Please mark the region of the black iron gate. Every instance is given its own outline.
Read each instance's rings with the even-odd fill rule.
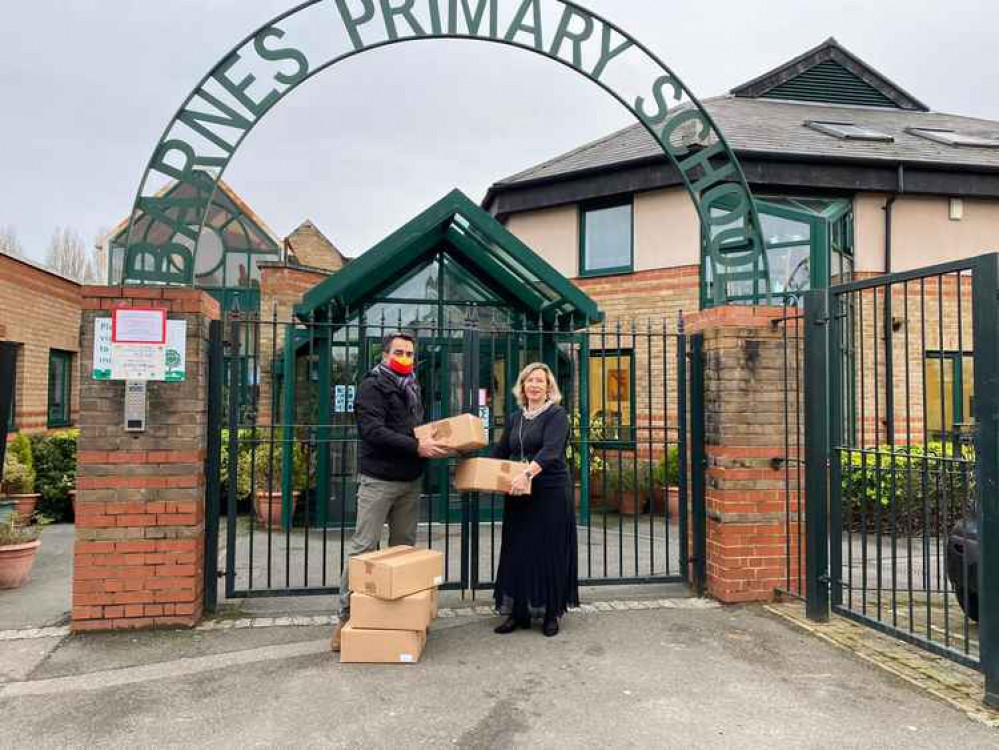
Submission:
[[[570,319],[545,327],[541,321],[498,319],[487,310],[470,308],[470,315],[456,324],[424,325],[417,320],[368,323],[364,316],[343,324],[233,316],[213,345],[208,518],[208,603],[212,606],[214,577],[224,578],[226,598],[337,593],[345,546],[355,525],[357,435],[352,403],[360,378],[379,360],[383,334],[401,329],[416,336],[421,384],[429,420],[473,412],[485,421],[492,442],[513,408],[512,387],[523,365],[542,360],[555,371],[572,422],[567,456],[574,478],[581,584],[590,585],[686,581],[703,566],[703,544],[694,546],[688,527],[704,529],[690,514],[703,511],[703,502],[692,504],[691,486],[704,488],[687,438],[701,422],[688,419],[691,380],[696,378],[699,358],[689,365],[691,344],[674,321],[576,330]],[[502,496],[479,493],[458,494],[451,488],[455,459],[431,462],[425,474],[418,543],[445,552],[445,588],[473,592],[492,587],[502,536]]]
[[[807,533],[807,592],[809,615],[822,619],[830,607],[838,613],[985,672],[987,700],[999,699],[996,629],[999,625],[999,556],[994,550],[999,529],[996,488],[999,459],[999,266],[996,254],[841,285],[806,295],[805,394]]]

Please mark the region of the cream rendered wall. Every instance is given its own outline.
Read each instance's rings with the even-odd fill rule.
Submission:
[[[577,205],[571,205],[510,215],[505,225],[512,233],[566,277],[573,277],[577,276],[578,262],[579,222]]]
[[[638,271],[696,265],[700,263],[700,229],[695,207],[684,189],[667,189],[637,194],[634,198],[634,270]],[[579,211],[577,205],[571,205],[510,215],[507,220],[507,228],[564,275],[571,278],[578,276]]]
[[[963,199],[964,213],[962,220],[954,221],[949,218],[950,199],[946,197],[899,196],[893,210],[892,271],[909,270],[932,264],[969,257],[991,251],[999,251],[999,201]],[[858,271],[884,272],[884,208],[887,195],[861,194],[855,199],[855,249]]]
[[[700,224],[692,201],[685,189],[675,188],[636,194],[634,201],[635,240],[634,267],[637,271],[695,265],[700,264]]]

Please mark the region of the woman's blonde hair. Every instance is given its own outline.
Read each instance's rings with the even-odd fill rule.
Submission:
[[[518,405],[523,408],[527,406],[528,400],[524,388],[524,382],[534,371],[541,370],[546,374],[548,397],[553,404],[560,404],[562,400],[562,395],[552,371],[547,365],[543,363],[536,362],[527,365],[521,372],[516,382],[513,392],[514,397]]]

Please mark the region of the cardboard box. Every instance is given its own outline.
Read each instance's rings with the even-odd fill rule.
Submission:
[[[458,416],[422,425],[414,429],[417,439],[432,438],[451,449],[460,452],[469,452],[478,450],[487,446],[488,442],[485,426],[481,419],[471,414],[463,414]]]
[[[426,643],[426,631],[378,630],[368,630],[355,627],[352,619],[341,632],[341,642],[340,663],[415,663],[419,661]]]
[[[350,603],[350,624],[359,629],[425,631],[437,615],[437,589],[429,589],[393,601],[380,599],[361,593],[352,593]]]
[[[444,557],[442,553],[434,550],[404,546],[398,546],[351,557],[349,561],[349,579],[351,591],[369,595],[382,599],[394,600],[441,585],[444,577]]]
[[[484,458],[473,458],[459,462],[455,474],[455,488],[461,492],[468,492],[472,491],[510,493],[512,481],[518,474],[522,475],[529,464],[517,462]]]

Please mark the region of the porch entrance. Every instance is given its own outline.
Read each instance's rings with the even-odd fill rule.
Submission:
[[[217,344],[217,361],[248,361],[250,367],[213,369],[213,385],[226,395],[227,409],[217,417],[222,438],[210,488],[208,561],[219,561],[227,598],[335,593],[355,521],[357,436],[353,402],[359,380],[379,361],[383,335],[406,330],[417,338],[418,373],[428,421],[469,412],[482,418],[494,443],[515,405],[511,390],[523,365],[544,360],[556,373],[572,423],[568,456],[575,483],[581,578],[584,584],[679,582],[689,579],[688,523],[693,512],[688,477],[688,343],[675,320],[608,326],[594,303],[464,196],[455,192],[308,294],[293,321],[244,315],[230,317]],[[425,473],[418,543],[445,552],[445,588],[475,591],[491,588],[502,541],[503,495],[455,492],[452,482],[456,459],[430,462]],[[223,555],[211,549],[224,529]]]

